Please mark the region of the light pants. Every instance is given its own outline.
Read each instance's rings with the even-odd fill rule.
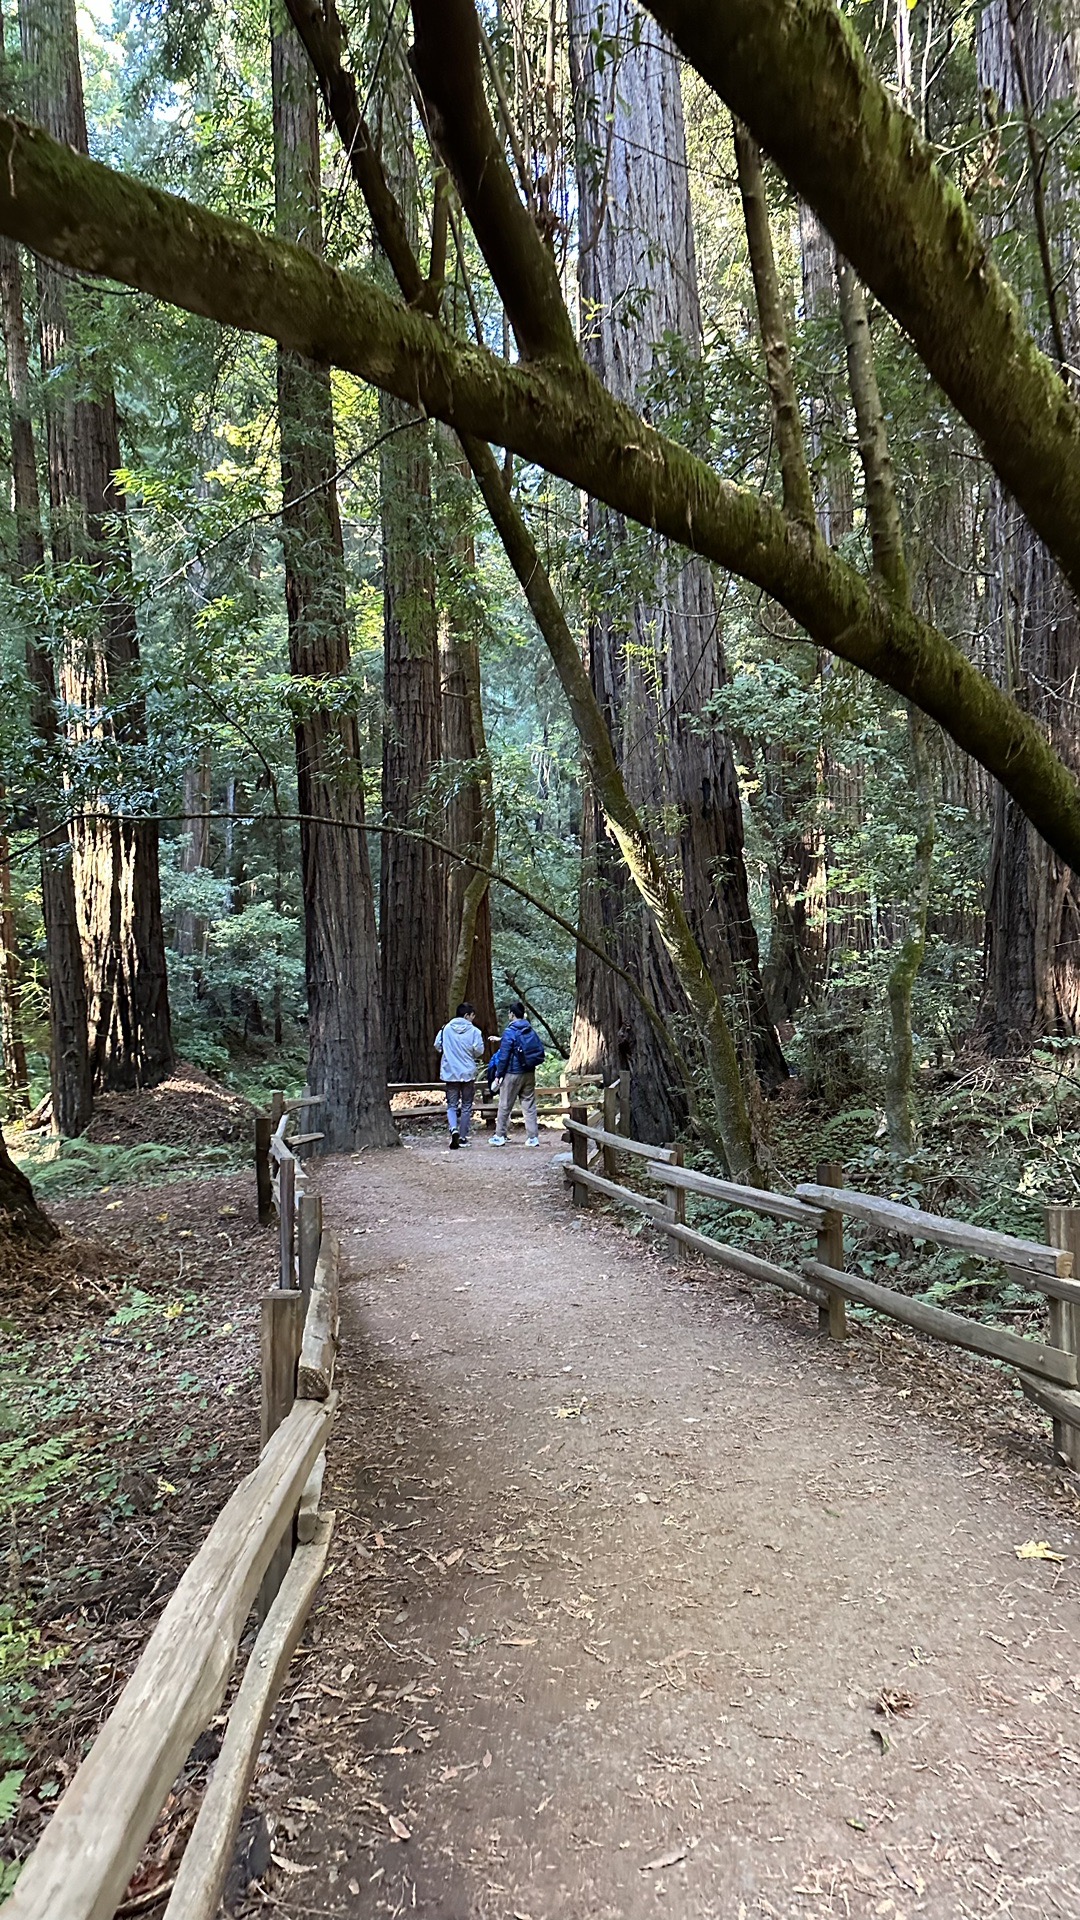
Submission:
[[[500,1137],[506,1137],[512,1109],[519,1096],[527,1135],[530,1139],[538,1138],[538,1121],[535,1088],[535,1071],[531,1070],[524,1073],[508,1073],[502,1080],[500,1088],[496,1133]]]
[[[458,1132],[462,1141],[468,1138],[471,1120],[475,1088],[475,1081],[456,1082],[450,1081],[445,1084],[448,1124],[451,1132]]]

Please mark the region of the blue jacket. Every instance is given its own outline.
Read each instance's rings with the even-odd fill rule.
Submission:
[[[487,1074],[489,1084],[497,1079],[502,1080],[511,1069],[510,1064],[513,1055],[513,1043],[525,1033],[532,1033],[531,1023],[527,1018],[511,1020],[501,1037],[499,1048],[488,1063]]]

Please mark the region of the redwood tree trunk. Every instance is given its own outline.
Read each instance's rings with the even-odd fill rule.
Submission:
[[[999,1055],[1025,1051],[1042,1036],[1080,1036],[1080,877],[1053,854],[1001,787],[995,789],[985,932],[984,987],[979,1026],[990,1049]],[[1075,596],[1048,552],[996,479],[992,482],[989,533],[990,616],[1000,681],[1045,728],[1054,747],[1074,770],[1080,772],[1076,717],[1080,686],[1080,621]],[[1016,9],[1015,38],[1010,29],[1008,0],[995,0],[983,9],[978,34],[979,82],[1008,113],[1024,117],[1020,62],[1035,116],[1080,92],[1075,37],[1064,30],[1062,15],[1045,0]],[[1080,348],[1080,289],[1074,257],[1052,262],[1060,281],[1054,296],[1059,331],[1073,363]],[[1038,190],[1051,205],[1070,197],[1075,218],[1075,184],[1052,149],[1039,173]],[[1033,187],[1029,162],[1025,159],[1023,217],[1027,219]]]
[[[10,1113],[28,1105],[28,1080],[26,1051],[23,1028],[20,969],[11,883],[10,848],[7,834],[3,790],[0,786],[0,1051],[3,1061],[3,1077]]]
[[[77,913],[70,835],[66,826],[58,825],[55,803],[59,790],[57,691],[52,657],[31,633],[27,640],[27,666],[30,685],[30,722],[37,752],[37,826],[41,841],[42,912],[45,930],[50,1003],[50,1071],[53,1124],[62,1136],[76,1136],[85,1130],[93,1113],[85,973]],[[44,546],[30,397],[29,354],[24,311],[22,267],[18,246],[6,239],[0,242],[0,283],[10,415],[13,499],[16,525],[15,566],[19,581],[37,572],[44,565]]]
[[[384,608],[383,816],[388,826],[430,828],[432,778],[441,753],[441,702],[434,559],[431,547],[431,480],[429,428],[424,424],[406,425],[414,411],[386,395],[379,406],[383,432],[399,429],[381,450],[381,494]],[[432,1043],[446,1016],[448,953],[445,858],[436,849],[406,835],[383,836],[380,873],[380,929],[388,1068],[391,1080],[430,1079],[434,1059]]]
[[[12,1161],[0,1130],[0,1238],[7,1237],[17,1242],[46,1246],[58,1238],[58,1230],[39,1207],[28,1179]]]
[[[72,636],[62,665],[61,690],[72,711],[83,716],[74,729],[75,740],[92,745],[109,738],[138,747],[146,738],[124,501],[112,479],[121,462],[115,398],[109,382],[78,361],[76,332],[70,318],[70,280],[40,257],[37,264],[40,344],[46,387],[51,541],[57,566],[78,560],[113,577],[93,632]],[[109,819],[77,823],[72,833],[74,884],[84,954],[92,1075],[104,1087],[153,1086],[168,1076],[173,1063],[159,879],[157,826]],[[74,0],[24,0],[20,18],[31,114],[55,137],[83,153],[88,150]]]
[[[483,712],[479,637],[468,585],[475,571],[475,545],[466,517],[471,507],[471,475],[447,447],[446,480],[439,500],[440,520],[451,541],[441,631],[442,681],[441,693],[442,753],[452,787],[446,810],[446,837],[451,845],[491,868],[496,853],[496,822]],[[481,1031],[490,1037],[498,1026],[492,972],[492,941],[490,891],[486,875],[449,863],[447,894],[450,966],[447,997],[448,1014],[462,998],[473,1004]]]
[[[740,801],[731,746],[715,727],[702,729],[697,716],[727,678],[711,571],[700,559],[651,551],[651,576],[634,596],[622,587],[623,609],[593,618],[588,635],[590,673],[632,798],[681,882],[687,913],[713,979],[730,1004],[735,1029],[750,1037],[761,1077],[774,1086],[787,1072],[762,991],[757,941],[749,910]],[[673,336],[694,356],[700,351],[701,327],[678,66],[670,45],[650,21],[635,47],[620,8],[601,6],[599,24],[603,36],[624,28],[618,60],[597,66],[595,0],[569,0],[569,18],[578,118],[579,270],[587,357],[616,398],[639,403],[657,361],[656,343]],[[617,1070],[620,1031],[633,1052],[633,1128],[642,1138],[670,1138],[685,1112],[657,1041],[588,949],[579,947],[572,1066]],[[685,1002],[650,917],[637,899],[591,795],[585,797],[581,927],[634,975],[665,1016],[685,1013]],[[587,528],[595,560],[618,583],[640,557],[624,521],[592,504]]]
[[[429,425],[416,419],[416,410],[389,395],[380,396],[380,424],[385,435],[380,465],[384,608],[384,698],[382,800],[385,823],[401,827],[439,828],[442,819],[432,820],[432,779],[441,755],[441,685],[432,518],[432,443]],[[432,1041],[446,1019],[451,943],[447,919],[447,864],[441,852],[403,835],[385,835],[382,840],[380,874],[380,935],[383,975],[383,1002],[389,1075],[392,1080],[430,1079],[436,1061]],[[395,41],[385,50],[380,136],[384,168],[400,203],[414,252],[418,241],[410,84]]]
[[[291,670],[305,682],[297,691],[296,747],[305,915],[310,1087],[325,1096],[316,1118],[328,1151],[398,1144],[388,1110],[373,891],[364,827],[362,772],[356,714],[320,697],[323,682],[347,675],[350,663],[343,549],[335,480],[334,425],[329,370],[291,351],[278,350],[278,389],[286,592]],[[272,66],[277,227],[281,236],[321,251],[318,113],[309,63],[284,9],[273,5]]]

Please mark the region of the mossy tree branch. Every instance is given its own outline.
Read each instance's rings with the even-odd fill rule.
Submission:
[[[705,80],[748,127],[791,184],[820,215],[841,252],[909,335],[924,363],[975,431],[992,464],[1078,591],[1080,587],[1080,412],[1053,363],[1038,348],[962,193],[935,164],[931,148],[871,69],[853,28],[831,0],[643,0],[647,8]]]
[[[624,514],[745,577],[778,600],[814,641],[864,669],[930,714],[1008,790],[1038,831],[1066,862],[1080,869],[1080,786],[1033,722],[936,629],[899,609],[809,531],[748,490],[736,487],[611,398],[600,385],[548,364],[510,365],[483,349],[453,340],[428,316],[403,309],[361,276],[343,274],[305,252],[80,156],[9,116],[0,116],[0,231],[80,271],[106,275],[218,322],[262,334],[358,375],[480,440],[494,442],[570,481]]]
[[[739,186],[781,473],[783,506],[788,517],[812,529],[816,526],[816,514],[791,359],[790,345],[776,265],[760,150],[745,126],[733,115],[732,126]]]
[[[551,358],[573,364],[579,360],[576,337],[562,295],[555,259],[545,246],[513,180],[487,106],[482,77],[480,29],[474,0],[414,0],[414,71],[429,112],[432,136],[451,166],[465,211],[478,237],[512,323],[523,358]]]

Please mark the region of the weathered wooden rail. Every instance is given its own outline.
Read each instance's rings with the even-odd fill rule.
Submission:
[[[593,1102],[611,1128],[629,1131],[630,1077],[628,1072],[621,1073],[617,1081],[606,1086],[602,1075],[564,1072],[558,1084],[536,1087],[537,1110],[540,1117],[555,1118],[575,1114],[583,1098]],[[433,1102],[421,1107],[394,1107],[394,1097],[414,1093],[444,1093],[444,1082],[433,1080],[408,1083],[387,1083],[392,1117],[397,1121],[445,1119],[445,1104]],[[474,1103],[473,1116],[491,1119],[498,1113],[498,1099],[480,1098]]]
[[[847,1336],[847,1302],[855,1302],[927,1336],[1016,1369],[1023,1392],[1053,1419],[1055,1451],[1069,1464],[1080,1466],[1080,1284],[1073,1267],[1080,1258],[1080,1209],[1058,1206],[1046,1209],[1047,1241],[1026,1240],[855,1191],[844,1186],[842,1169],[830,1162],[818,1167],[816,1182],[801,1184],[790,1194],[750,1187],[685,1168],[679,1148],[660,1148],[594,1128],[580,1115],[568,1120],[574,1151],[563,1165],[577,1205],[587,1204],[592,1193],[642,1213],[665,1232],[670,1246],[683,1257],[690,1253],[816,1304],[822,1329],[835,1339]],[[1048,1299],[1048,1340],[1040,1340],[920,1301],[845,1269],[844,1216],[855,1218],[882,1234],[945,1246],[1004,1266],[1010,1276]],[[815,1256],[801,1261],[797,1270],[721,1240],[685,1222],[688,1193],[803,1227],[815,1236]],[[643,1177],[663,1190],[660,1198],[618,1181],[618,1161],[624,1156],[641,1163]],[[589,1147],[598,1143],[606,1159],[600,1176],[586,1164]]]
[[[261,1301],[261,1449],[258,1463],[230,1496],[169,1600],[123,1692],[61,1799],[4,1909],[5,1920],[112,1920],[170,1790],[195,1744],[224,1702],[248,1617],[256,1607],[258,1631],[229,1713],[219,1754],[174,1882],[159,1891],[157,1904],[167,1896],[166,1920],[214,1920],[259,1749],[326,1562],[335,1516],[319,1509],[326,1444],[335,1419],[334,1369],[337,1345],[338,1244],[322,1227],[321,1202],[307,1194],[297,1148],[318,1135],[284,1140],[290,1113],[317,1103],[315,1097],[287,1104],[275,1095],[276,1111],[259,1117],[255,1132],[259,1218],[268,1225],[276,1198],[282,1253],[278,1284]]]

